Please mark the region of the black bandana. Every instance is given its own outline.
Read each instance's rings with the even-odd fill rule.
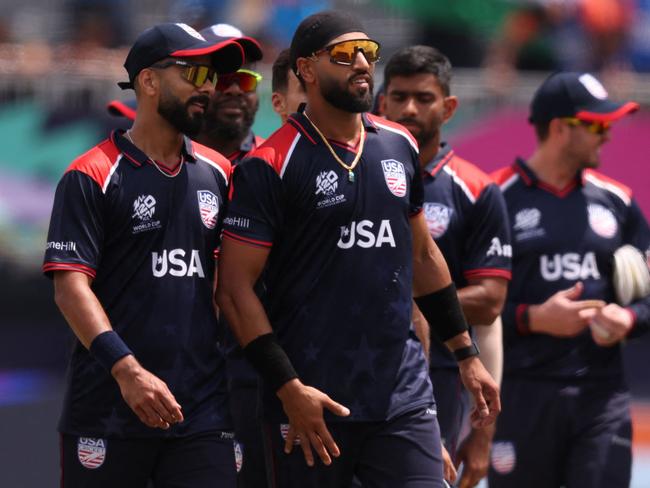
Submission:
[[[301,57],[307,57],[328,45],[329,42],[339,36],[351,32],[367,32],[359,20],[348,14],[334,11],[324,11],[312,15],[303,20],[297,28],[292,40],[290,50],[291,68],[295,74],[297,67],[296,60]]]

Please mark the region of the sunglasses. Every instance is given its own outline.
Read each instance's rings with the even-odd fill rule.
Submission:
[[[376,41],[368,39],[356,39],[343,41],[330,45],[318,51],[314,52],[312,56],[316,56],[327,51],[330,57],[330,62],[341,65],[349,66],[353,64],[357,54],[361,50],[368,63],[376,63],[380,58],[380,44]]]
[[[263,79],[262,75],[254,71],[245,69],[241,69],[234,73],[224,74],[219,76],[216,86],[216,91],[226,91],[232,84],[236,83],[243,92],[252,92],[256,90],[258,84]]]
[[[594,134],[601,135],[607,132],[611,126],[610,122],[587,121],[572,117],[567,117],[562,119],[571,126],[584,126],[590,133]]]
[[[202,87],[207,80],[214,86],[216,86],[218,82],[218,78],[217,71],[211,66],[197,64],[181,60],[173,60],[166,62],[152,65],[151,68],[164,69],[173,66],[180,66],[184,68],[181,71],[181,76],[186,80],[198,88]]]

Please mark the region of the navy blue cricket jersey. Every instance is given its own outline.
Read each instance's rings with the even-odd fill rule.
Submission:
[[[325,392],[351,409],[351,416],[344,419],[325,414],[329,421],[384,420],[433,402],[432,390],[422,349],[411,327],[412,265],[412,243],[410,217],[422,210],[422,185],[415,141],[402,126],[367,114],[363,115],[366,137],[362,157],[354,172],[354,182],[350,181],[348,171],[338,164],[304,115],[295,113],[285,125],[234,169],[228,214],[224,222],[224,238],[271,249],[264,277],[266,288],[265,307],[272,326],[303,382]],[[285,416],[274,392],[267,392],[265,412],[270,419],[284,421]],[[332,141],[333,150],[349,165],[355,155],[355,148]]]
[[[630,244],[645,252],[650,247],[650,232],[647,222],[633,198],[629,188],[593,170],[583,170],[565,189],[556,189],[540,181],[524,161],[518,160],[514,165],[493,174],[504,195],[509,213],[513,243],[513,277],[503,315],[504,337],[504,374],[566,379],[571,378],[621,378],[622,366],[620,346],[604,348],[595,344],[588,328],[575,338],[558,338],[543,334],[527,334],[521,320],[525,306],[542,303],[556,292],[569,288],[579,281],[585,283],[581,299],[602,299],[609,303],[616,302],[612,282],[613,253],[620,246]],[[647,330],[650,323],[650,296],[629,306],[636,316],[633,336]]]
[[[511,261],[512,251],[506,206],[500,190],[490,177],[474,165],[458,157],[447,143],[443,143],[435,158],[425,166],[424,185],[424,213],[431,236],[436,242],[447,262],[453,281],[458,289],[466,287],[470,279],[485,277],[511,279]],[[431,341],[430,368],[457,368],[457,362],[443,343]]]
[[[214,253],[219,243],[219,231],[224,210],[230,163],[218,153],[185,138],[181,162],[174,172],[158,166],[119,132],[113,132],[109,138],[75,160],[61,179],[55,196],[43,269],[49,277],[56,271],[78,271],[93,278],[92,288],[105,310],[112,325],[143,366],[165,382],[183,409],[185,421],[165,431],[145,426],[122,399],[117,383],[77,340],[68,373],[68,384],[59,430],[65,434],[106,437],[136,437],[179,436],[207,430],[229,428],[230,421],[226,402],[222,355],[218,343],[220,332],[213,308]]]

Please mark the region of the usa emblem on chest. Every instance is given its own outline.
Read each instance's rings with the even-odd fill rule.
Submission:
[[[385,180],[389,190],[397,197],[402,197],[406,195],[407,184],[406,183],[406,174],[404,166],[401,162],[393,159],[386,160],[382,160],[381,164]]]
[[[215,194],[208,190],[197,191],[198,202],[200,215],[203,223],[208,229],[214,229],[216,226],[219,208],[218,199]]]

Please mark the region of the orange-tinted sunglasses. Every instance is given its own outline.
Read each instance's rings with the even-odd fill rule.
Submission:
[[[380,44],[376,41],[369,39],[353,39],[339,42],[328,46],[320,50],[313,53],[313,57],[325,52],[329,53],[331,63],[349,66],[353,64],[357,54],[361,50],[368,63],[376,63],[380,58]]]

